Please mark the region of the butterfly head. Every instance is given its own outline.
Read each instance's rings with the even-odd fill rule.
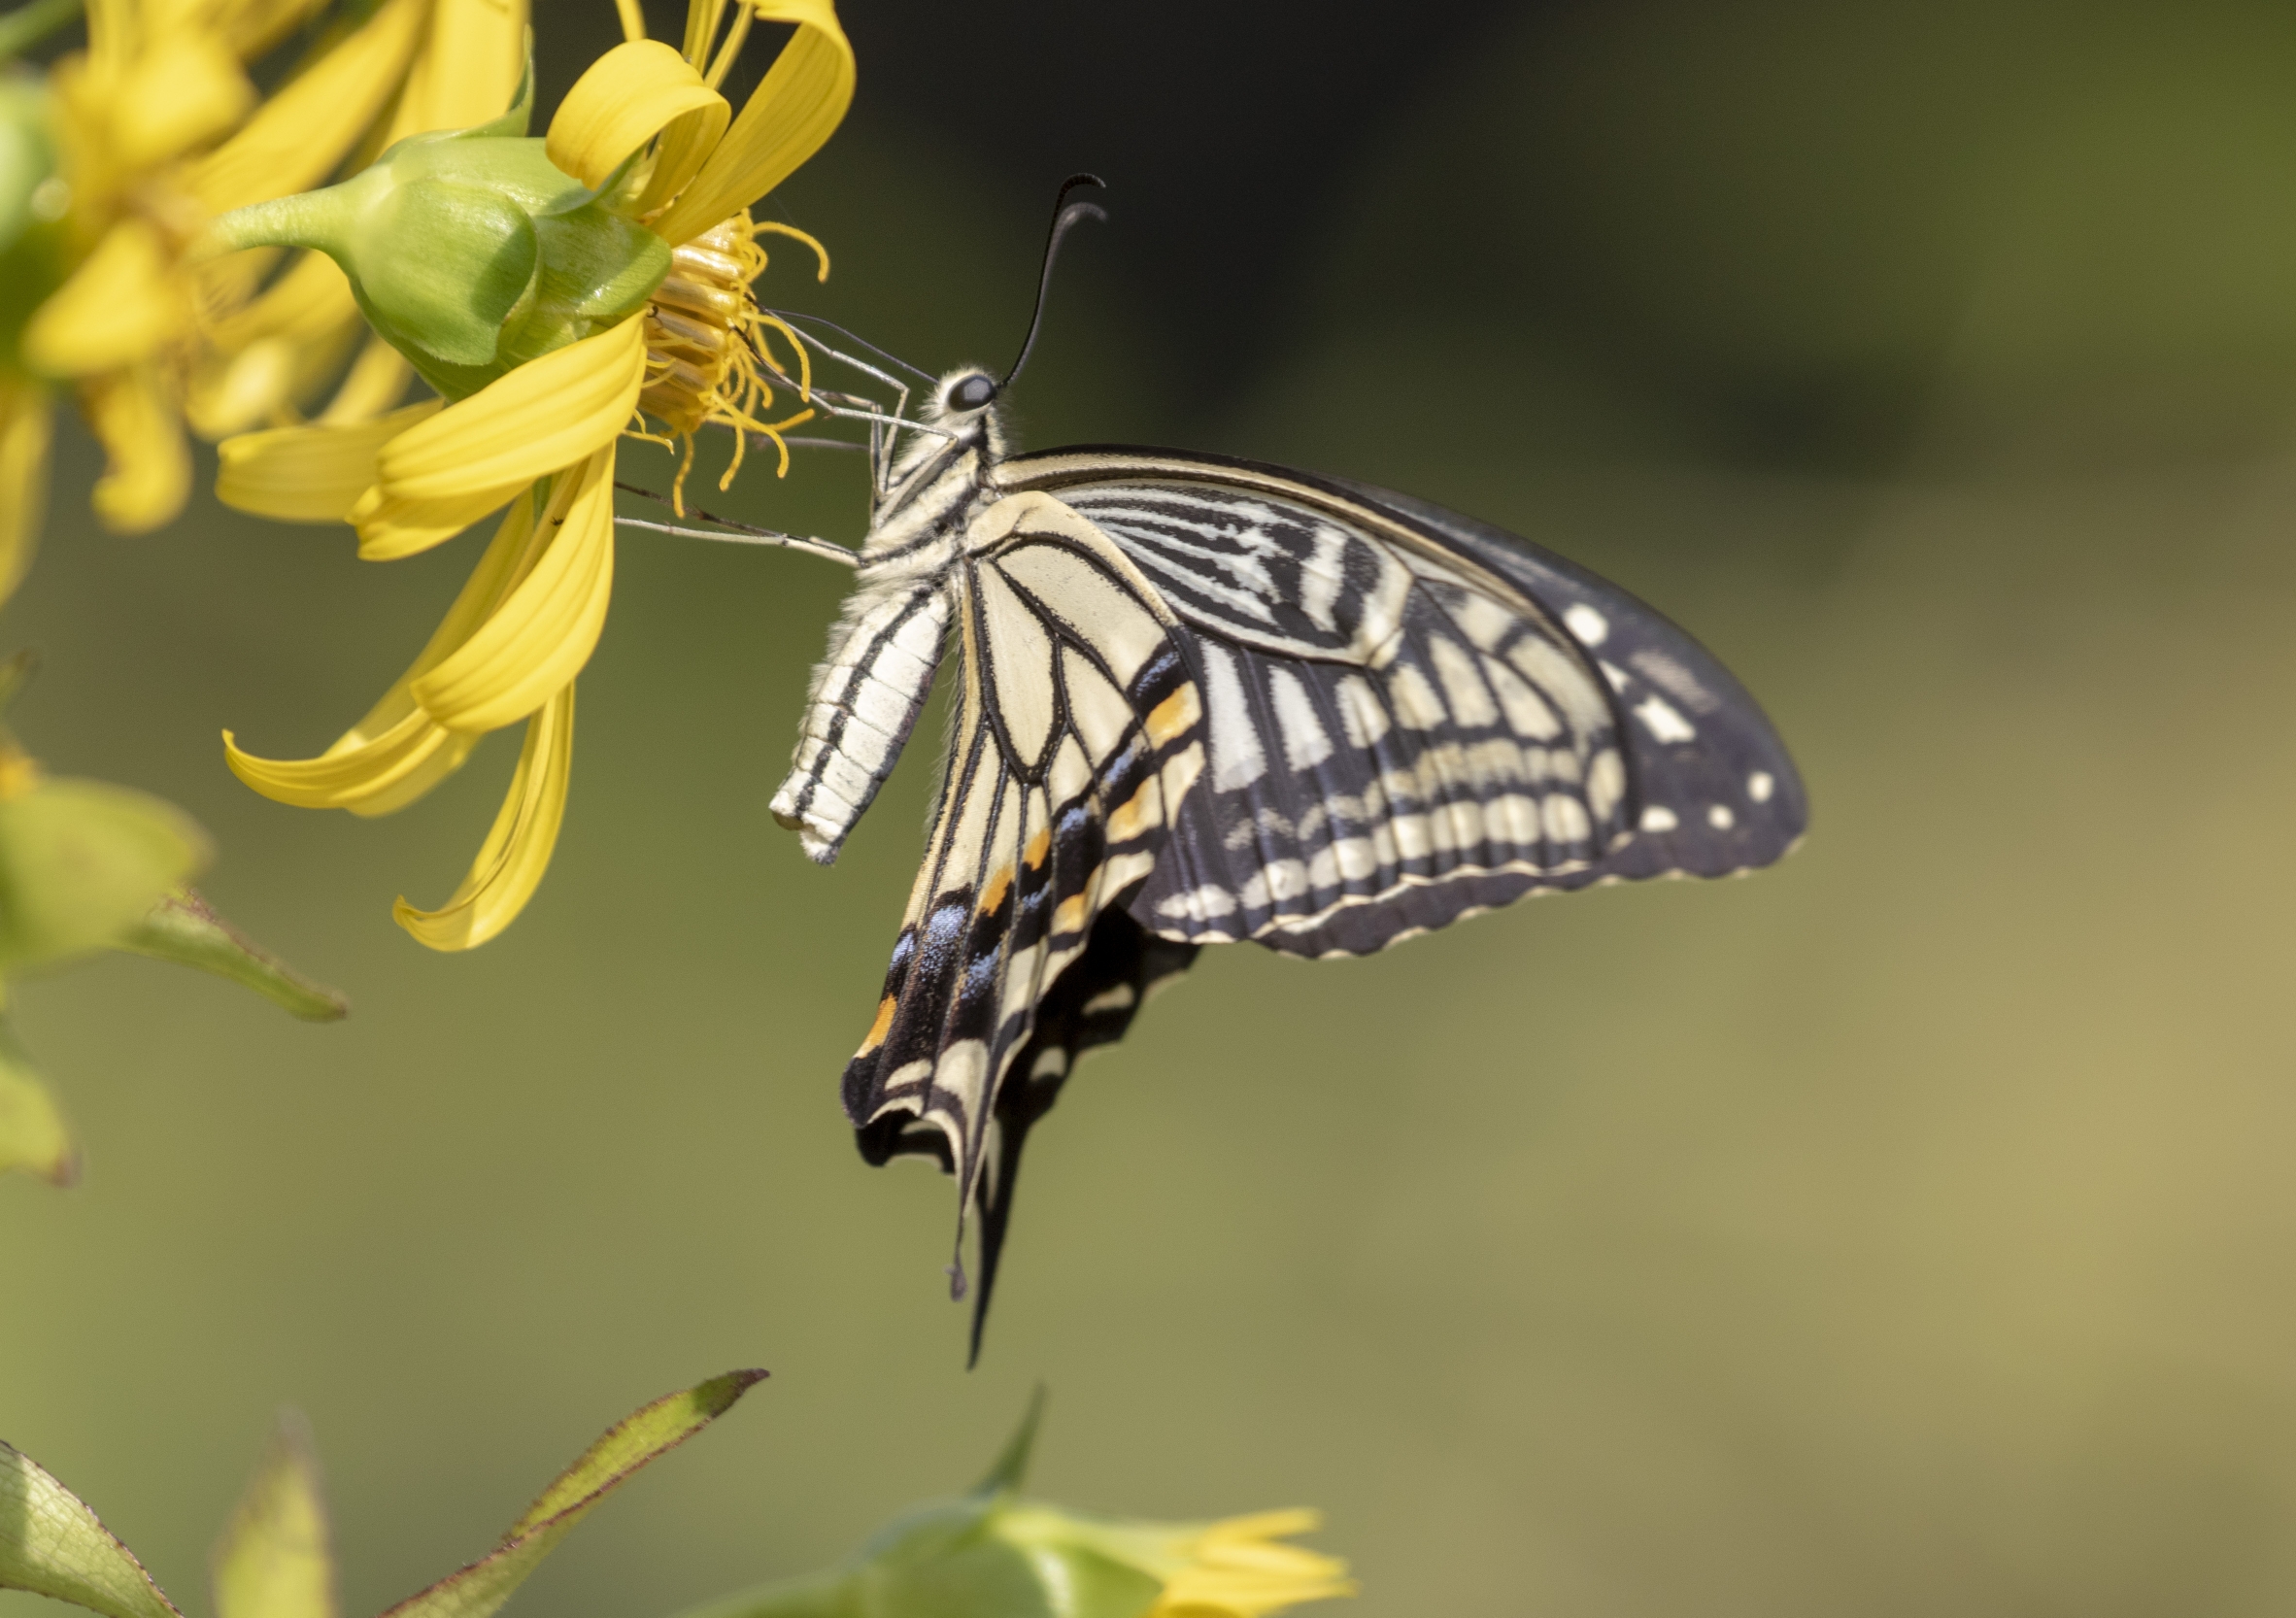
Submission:
[[[994,374],[982,367],[965,365],[945,373],[935,386],[923,413],[928,421],[953,436],[953,448],[984,450],[992,459],[1001,456],[1004,447],[999,405],[1002,385]]]

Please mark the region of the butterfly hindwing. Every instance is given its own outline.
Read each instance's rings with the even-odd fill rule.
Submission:
[[[1799,780],[1758,707],[1692,639],[1624,592],[1502,531],[1384,492],[1211,456],[1095,449],[1018,458],[998,468],[1007,486],[1051,488],[1129,554],[1173,610],[1206,707],[1207,789],[1183,805],[1157,871],[1131,903],[1134,916],[1164,935],[1204,942],[1245,938],[1305,956],[1363,953],[1531,893],[1661,874],[1716,875],[1774,860],[1800,831],[1805,813]]]
[[[1122,552],[1058,501],[1037,493],[1000,499],[972,521],[952,585],[960,655],[954,733],[935,819],[872,1028],[844,1074],[845,1106],[872,1162],[912,1152],[932,1155],[959,1176],[962,1199],[996,1213],[983,1227],[985,1275],[992,1270],[1021,1140],[1081,1048],[1117,1036],[1152,975],[1177,970],[1167,954],[1126,960],[1099,941],[1102,915],[1147,878],[1167,836],[1171,806],[1184,802],[1203,765],[1199,699],[1168,611]],[[1032,1109],[1026,1093],[1006,1098],[1015,1082],[1051,1081]],[[1120,1009],[1110,998],[1121,987],[1131,998]]]

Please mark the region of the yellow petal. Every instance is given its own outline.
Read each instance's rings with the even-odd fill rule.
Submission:
[[[115,161],[127,170],[143,170],[186,152],[229,131],[255,105],[256,95],[231,50],[205,29],[183,28],[151,43],[136,54],[110,102],[110,150]]]
[[[48,452],[51,438],[50,405],[45,390],[34,383],[0,380],[0,601],[6,600],[18,585],[34,555],[44,515]]]
[[[233,732],[223,731],[227,764],[236,776],[259,793],[283,803],[307,808],[346,808],[394,788],[455,738],[418,709],[388,729],[355,747],[308,759],[283,760],[258,758],[238,749]]]
[[[365,716],[318,758],[298,760],[260,759],[238,749],[230,732],[225,732],[226,759],[235,774],[263,795],[301,807],[348,809],[365,815],[383,814],[413,801],[460,764],[475,744],[476,735],[448,732],[418,706],[411,693],[412,683],[461,646],[533,561],[534,501],[525,498],[514,505],[436,631],[411,665]]]
[[[141,361],[190,329],[190,308],[171,273],[171,256],[155,228],[141,219],[129,219],[114,226],[62,286],[40,306],[24,328],[20,353],[33,370],[57,379],[85,377]]]
[[[323,422],[346,423],[366,421],[391,410],[403,396],[413,378],[413,368],[397,351],[381,337],[370,337],[321,418]]]
[[[463,645],[412,684],[413,698],[439,723],[457,730],[482,731],[499,727],[530,714],[575,678],[593,651],[606,620],[612,582],[614,450],[609,446],[558,479],[541,527],[548,543],[531,569]]]
[[[194,431],[207,440],[245,431],[269,418],[291,394],[300,357],[296,345],[283,338],[265,338],[242,348],[237,354],[204,360],[196,369],[186,399],[185,415]]]
[[[321,252],[303,253],[288,270],[250,303],[210,323],[206,335],[211,346],[228,354],[263,338],[282,337],[304,342],[358,313],[349,280],[332,259]]]
[[[382,561],[405,558],[446,542],[514,498],[529,485],[516,482],[438,500],[408,500],[389,497],[379,485],[362,495],[347,514],[359,535],[358,554],[363,560]]]
[[[219,448],[218,498],[232,508],[284,521],[323,522],[344,521],[377,478],[377,456],[389,440],[439,412],[442,403],[434,399],[413,405],[377,420],[354,424],[317,424],[268,430],[226,439]]]
[[[647,195],[664,199],[687,182],[725,131],[731,118],[730,107],[675,50],[658,41],[642,40],[619,45],[597,59],[567,92],[550,125],[545,152],[557,167],[593,188],[602,185],[632,152],[674,125],[676,138],[663,141],[663,158],[679,153],[679,170],[662,161],[647,185]]]
[[[338,43],[274,94],[234,136],[198,163],[190,178],[190,192],[212,214],[309,189],[330,176],[399,85],[426,16],[426,0],[389,0],[364,25]]]
[[[422,944],[440,951],[467,950],[489,941],[516,919],[545,875],[562,821],[570,778],[575,691],[570,683],[533,716],[508,795],[470,871],[444,907],[432,912],[419,911],[402,898],[394,906],[394,919]]]
[[[94,489],[91,502],[99,518],[115,532],[142,532],[161,525],[179,513],[188,492],[191,465],[180,420],[165,385],[152,366],[140,366],[83,384],[82,402],[89,426],[107,452],[108,467]]]
[[[829,0],[746,0],[760,20],[796,23],[798,28],[699,173],[653,228],[674,245],[687,241],[766,194],[819,150],[841,120],[851,101],[855,83],[854,57]]]
[[[392,142],[413,134],[468,127],[495,118],[512,104],[524,71],[528,0],[435,0],[429,33],[421,46],[388,137]]]
[[[380,474],[386,496],[405,500],[454,499],[511,484],[526,483],[569,466],[614,441],[628,421],[644,380],[643,321],[632,318],[608,330],[523,364],[388,445],[381,459]]]
[[[638,0],[615,0],[625,39],[631,41],[641,40],[647,37],[642,10]]]
[[[253,60],[312,15],[321,10],[326,0],[224,0],[208,8],[216,25],[222,32],[231,49],[244,60]]]

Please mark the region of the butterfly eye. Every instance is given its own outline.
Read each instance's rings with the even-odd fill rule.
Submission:
[[[952,408],[967,411],[984,408],[995,399],[997,389],[996,382],[987,375],[976,373],[964,377],[950,389],[947,400]]]

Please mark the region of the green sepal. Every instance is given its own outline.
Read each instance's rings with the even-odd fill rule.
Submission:
[[[419,136],[395,144],[366,171],[337,185],[240,210],[214,221],[203,252],[268,246],[324,251],[343,268],[369,321],[445,398],[464,398],[518,366],[636,316],[671,266],[667,243],[605,205],[610,186],[593,191],[550,164],[541,139],[484,133],[482,127]]]
[[[29,1172],[59,1186],[69,1186],[78,1179],[79,1151],[69,1127],[42,1078],[4,1017],[0,1019],[0,1173],[15,1171]]]
[[[250,988],[304,1021],[326,1022],[343,1019],[350,1009],[347,997],[299,974],[231,927],[196,892],[186,889],[165,896],[133,930],[118,941],[116,948],[210,972]]]
[[[67,1601],[111,1618],[183,1618],[133,1555],[78,1497],[43,1468],[5,1442],[0,1442],[0,1589],[21,1590]]]
[[[208,863],[211,851],[205,833],[179,809],[148,794],[93,780],[45,779],[0,803],[0,976],[114,946],[138,927],[163,898]]]

